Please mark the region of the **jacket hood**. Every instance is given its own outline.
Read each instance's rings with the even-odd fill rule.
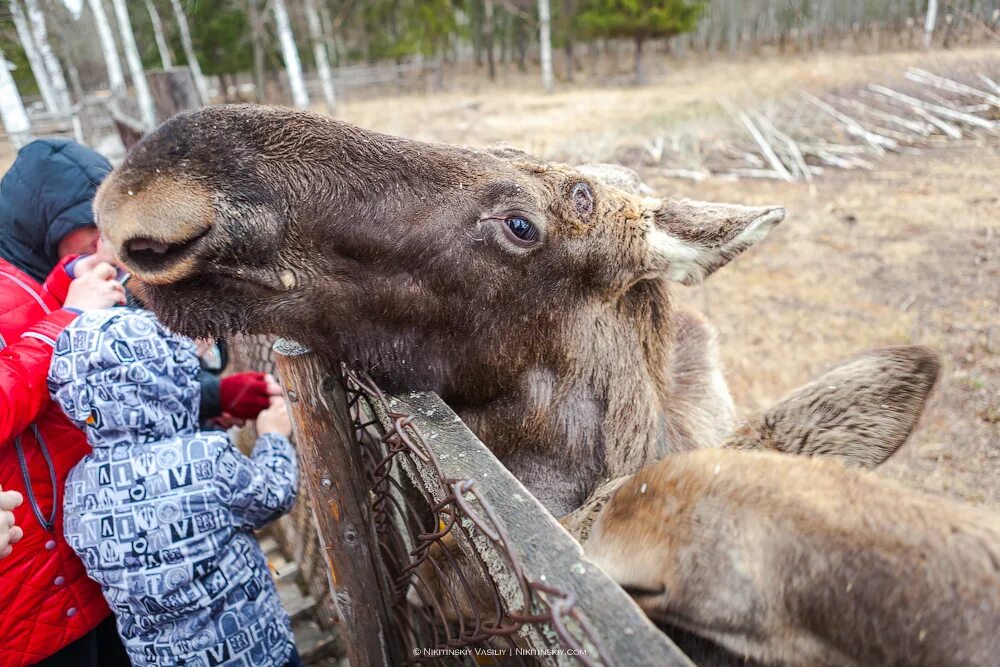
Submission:
[[[61,239],[75,229],[95,224],[92,208],[92,201],[99,185],[112,168],[105,158],[91,149],[68,139],[44,139],[31,142],[20,150],[14,163],[0,182],[0,256],[41,282],[58,262],[58,246]]]
[[[195,433],[198,427],[198,405],[200,393],[198,378],[199,363],[193,342],[169,332],[149,311],[124,308],[85,312],[66,327],[56,342],[48,377],[49,393],[66,415],[84,430],[92,447],[109,447],[121,444],[144,444]]]

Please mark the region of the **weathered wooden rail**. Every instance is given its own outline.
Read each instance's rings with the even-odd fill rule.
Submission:
[[[292,410],[297,445],[341,618],[348,655],[353,665],[441,664],[690,665],[690,661],[646,617],[622,589],[584,556],[581,547],[436,395],[424,392],[385,396],[363,372],[328,366],[315,354],[289,341],[278,341],[273,355]]]

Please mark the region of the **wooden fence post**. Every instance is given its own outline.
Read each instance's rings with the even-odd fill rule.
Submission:
[[[378,558],[379,549],[369,501],[369,493],[360,450],[355,441],[344,389],[339,381],[339,371],[331,371],[309,350],[291,341],[280,340],[274,344],[274,357],[295,426],[295,439],[303,474],[312,496],[322,545],[340,610],[347,655],[354,667],[399,665],[405,661],[391,624],[391,614],[385,602],[391,598]]]

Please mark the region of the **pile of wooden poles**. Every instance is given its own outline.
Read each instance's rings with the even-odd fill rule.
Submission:
[[[972,142],[997,141],[1000,136],[1000,87],[997,77],[972,69],[946,76],[911,67],[904,72],[904,80],[892,86],[874,83],[846,92],[819,97],[802,92],[797,99],[766,112],[738,108],[722,103],[735,123],[716,136],[683,141],[656,136],[644,144],[646,166],[658,165],[662,176],[698,180],[711,177],[776,179],[790,182],[814,180],[828,169],[871,170],[879,159],[890,153],[911,153],[957,141]]]

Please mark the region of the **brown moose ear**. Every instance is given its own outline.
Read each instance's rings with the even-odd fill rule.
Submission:
[[[647,196],[654,194],[653,190],[641,180],[640,176],[633,170],[620,165],[607,163],[589,163],[575,167],[576,171],[587,177],[604,184],[634,195]]]
[[[939,374],[940,364],[938,356],[927,348],[916,346],[900,346],[868,350],[841,364],[780,400],[763,414],[745,424],[724,442],[723,447],[738,449],[776,450],[791,454],[839,458],[847,464],[871,469],[883,462],[902,446],[918,422]]]
[[[655,269],[663,271],[670,280],[688,285],[698,283],[764,237],[785,218],[785,209],[779,206],[750,207],[737,205],[685,200],[661,200],[653,209],[648,234],[649,243]]]

